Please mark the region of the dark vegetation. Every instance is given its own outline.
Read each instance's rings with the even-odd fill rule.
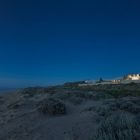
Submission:
[[[137,118],[132,114],[125,112],[116,112],[110,116],[109,117],[104,119],[99,126],[96,132],[95,133],[94,140],[139,140],[140,136],[140,123],[139,123]]]
[[[66,109],[65,104],[60,101],[60,100],[52,98],[46,98],[48,99],[44,99],[44,100],[40,102],[38,106],[39,106],[38,110],[42,113],[44,114],[55,115],[62,115],[66,113]]]
[[[101,95],[102,94],[105,98],[107,94],[110,97],[118,98],[122,97],[131,96],[136,97],[140,96],[140,84],[133,83],[127,84],[109,85],[101,85],[85,86],[81,87],[77,85],[80,83],[83,83],[81,82],[76,82],[74,83],[65,83],[64,85],[60,86],[44,87],[31,87],[24,89],[21,91],[20,92],[26,96],[29,97],[35,96],[37,94],[42,94],[46,93],[51,95],[56,94],[65,94],[66,98],[70,96],[71,92],[73,94],[77,94],[74,96],[80,96],[84,98],[91,98],[92,95],[93,97],[93,94],[97,93]],[[90,96],[89,94],[90,92]]]
[[[82,87],[78,86],[79,82],[74,82],[76,83],[67,83],[61,86],[56,86],[44,88],[45,87],[38,87],[32,88],[32,87],[24,89],[18,93],[23,94],[25,99],[27,98],[29,99],[36,96],[41,95],[46,95],[45,99],[41,100],[37,105],[38,111],[43,114],[46,115],[46,114],[51,115],[66,115],[67,111],[66,104],[64,103],[68,102],[73,104],[74,105],[79,105],[83,102],[87,100],[96,101],[100,101],[100,105],[95,106],[95,105],[89,107],[89,106],[82,111],[85,112],[94,112],[98,114],[98,119],[99,124],[97,129],[96,130],[93,134],[93,140],[139,140],[140,138],[140,84],[130,83],[131,84],[111,85],[104,85],[88,86],[84,86]],[[13,107],[19,107],[17,106],[13,105],[15,106]]]

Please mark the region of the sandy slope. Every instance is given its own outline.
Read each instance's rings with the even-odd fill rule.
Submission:
[[[66,114],[60,115],[55,115],[53,116],[48,114],[44,115],[38,111],[38,105],[43,99],[48,97],[50,95],[46,94],[37,94],[34,96],[29,97],[25,97],[25,95],[18,92],[18,93],[7,94],[0,97],[0,140],[94,140],[94,133],[99,125],[104,116],[104,110],[106,111],[105,113],[109,114],[110,110],[110,108],[108,108],[108,105],[112,105],[111,106],[112,111],[114,111],[114,105],[115,99],[104,99],[100,100],[88,99],[83,99],[81,102],[73,103],[72,100],[77,97],[73,97],[71,101],[69,97],[67,100],[62,100],[62,101],[66,106]],[[53,98],[58,97],[56,98],[60,97],[57,95],[53,95]],[[80,98],[77,99],[80,100]]]
[[[3,140],[10,140],[8,139],[15,140],[47,140],[68,140],[79,139],[84,140],[91,139],[94,128],[96,126],[97,114],[92,112],[81,112],[86,108],[94,104],[96,104],[96,102],[89,101],[86,101],[79,105],[73,105],[72,103],[66,102],[65,102],[67,110],[67,111],[66,115],[56,116],[44,115],[39,112],[36,108],[36,105],[38,101],[36,101],[34,97],[29,99],[24,99],[21,95],[15,94],[11,94],[3,97],[1,97],[0,116],[0,124],[1,128],[0,131],[0,139]],[[17,104],[17,107],[12,107]]]

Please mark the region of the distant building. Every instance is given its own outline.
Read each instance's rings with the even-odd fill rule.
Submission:
[[[114,84],[127,84],[132,82],[136,83],[140,83],[140,74],[130,74],[128,75],[127,75],[118,79],[117,77],[117,79],[109,80],[103,80],[101,77],[100,79],[96,81],[88,80],[84,81],[84,83],[78,85],[81,86],[86,86],[95,85],[99,85]]]
[[[123,80],[132,80],[132,81],[136,80],[140,80],[140,74],[130,74],[126,76],[124,76]]]
[[[118,79],[116,80],[112,80],[112,84],[120,84],[121,82],[120,78],[118,81]]]

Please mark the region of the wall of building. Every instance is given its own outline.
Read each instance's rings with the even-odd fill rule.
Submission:
[[[140,74],[131,74],[127,76],[125,80],[140,80]]]

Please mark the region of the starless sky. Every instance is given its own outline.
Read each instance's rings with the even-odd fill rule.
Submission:
[[[61,83],[67,81],[72,81],[90,79],[96,79],[100,77],[109,78],[117,77],[129,73],[140,73],[140,1],[138,0],[63,0],[1,0],[0,3],[0,87],[18,87],[34,85],[44,85]]]

